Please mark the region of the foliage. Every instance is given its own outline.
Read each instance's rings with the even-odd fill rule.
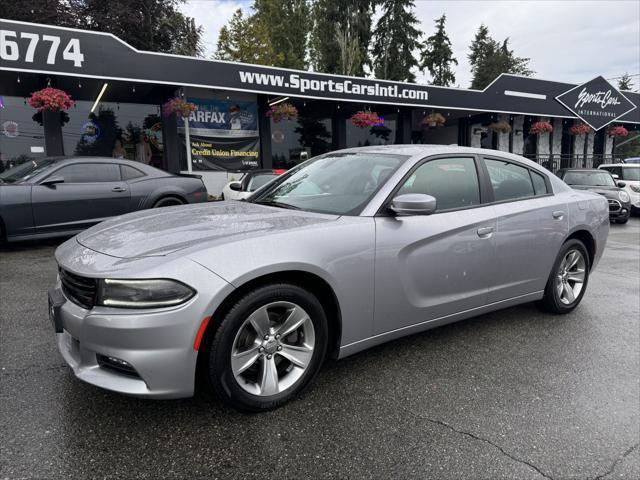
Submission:
[[[420,123],[421,126],[432,127],[440,127],[445,125],[446,121],[444,116],[438,112],[434,112],[426,116]]]
[[[28,1],[0,1],[0,18],[42,23],[112,33],[137,49],[194,56],[203,54],[201,41],[202,28],[195,25],[195,20],[180,13],[179,7],[185,0],[32,0]]]
[[[174,113],[182,118],[188,118],[191,113],[197,111],[197,106],[193,103],[187,101],[180,97],[176,97],[169,100],[163,105],[162,109],[164,116],[169,116]]]
[[[553,131],[553,128],[550,122],[544,121],[539,121],[532,124],[529,130],[529,134],[534,134],[532,135],[538,134],[549,133]]]
[[[337,74],[364,76],[364,66],[370,64],[368,49],[371,37],[371,21],[377,0],[315,0],[312,7],[313,26],[311,30],[310,45],[310,55],[311,63],[315,71]]]
[[[266,112],[266,116],[272,118],[275,123],[278,123],[283,120],[295,120],[298,116],[298,112],[297,108],[293,105],[287,102],[283,102],[271,106],[269,110]]]
[[[501,133],[505,133],[503,134],[510,133],[512,130],[511,125],[507,122],[503,120],[501,121],[500,121],[489,124],[487,128],[491,131]]]
[[[584,135],[588,134],[592,132],[592,128],[588,125],[585,123],[577,123],[579,124],[575,124],[570,127],[569,132],[573,135]]]
[[[27,100],[30,106],[37,109],[39,112],[46,111],[62,111],[67,110],[73,106],[74,102],[68,94],[62,90],[50,87],[48,87],[32,93],[30,98]]]
[[[284,60],[284,53],[275,51],[269,40],[265,24],[259,21],[257,17],[253,15],[245,17],[241,9],[237,9],[228,24],[221,28],[216,51],[214,58],[223,60],[266,65],[280,65]]]
[[[419,23],[413,11],[415,7],[414,0],[382,0],[382,15],[378,21],[373,33],[373,67],[376,78],[400,81],[406,81],[415,82],[415,76],[411,70],[419,65],[412,53],[418,48],[421,32],[415,27]]]
[[[440,18],[435,20],[436,26],[436,32],[431,36],[427,38],[421,55],[420,66],[421,71],[428,70],[432,78],[432,85],[449,86],[455,82],[455,75],[452,69],[452,65],[458,65],[458,61],[454,58],[450,40],[445,31],[445,26],[446,16],[443,14]]]
[[[471,45],[468,57],[471,67],[473,77],[472,79],[471,88],[478,89],[483,89],[502,73],[508,73],[526,76],[529,76],[536,72],[529,69],[529,58],[517,57],[512,50],[509,49],[509,38],[506,38],[501,44],[492,38],[489,34],[488,28],[483,24],[481,24]]]
[[[632,90],[634,85],[633,86],[632,78],[628,73],[624,73],[618,82],[618,90],[632,91],[630,90]]]
[[[607,134],[610,137],[624,137],[628,136],[629,132],[628,131],[624,126],[619,125],[617,126],[613,126],[608,129]]]
[[[353,125],[360,128],[365,128],[378,126],[382,126],[384,123],[384,119],[378,116],[377,112],[365,111],[359,111],[352,115],[350,119]]]
[[[295,127],[295,131],[298,135],[300,144],[305,147],[309,148],[312,157],[326,152],[331,150],[331,134],[324,123],[319,121],[317,117],[313,115],[309,116],[302,114],[298,119],[299,126]]]

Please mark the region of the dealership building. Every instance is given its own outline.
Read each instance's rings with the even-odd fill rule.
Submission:
[[[31,159],[56,155],[84,155],[131,158],[171,172],[190,171],[202,174],[211,194],[219,193],[223,184],[239,171],[256,168],[289,168],[306,159],[331,150],[357,146],[405,143],[455,144],[508,151],[526,156],[553,170],[570,166],[589,167],[616,159],[614,145],[625,138],[610,136],[611,126],[622,125],[629,131],[640,130],[640,93],[620,92],[601,76],[580,85],[503,74],[483,90],[441,87],[326,74],[139,51],[110,34],[4,20],[0,21],[0,169]],[[75,102],[67,111],[38,111],[27,102],[32,93],[47,87],[64,90]],[[197,106],[187,122],[161,108],[167,101],[178,96]],[[376,113],[381,121],[377,125],[361,127],[351,117],[361,111]],[[296,117],[280,119],[268,112],[286,103],[296,107]],[[552,127],[539,130],[531,127],[542,122]],[[588,133],[574,127],[587,123]]]

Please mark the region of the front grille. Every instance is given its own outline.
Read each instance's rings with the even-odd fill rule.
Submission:
[[[608,199],[609,209],[610,212],[617,212],[621,210],[622,206],[620,202],[614,199]]]
[[[84,277],[77,275],[60,268],[59,273],[63,292],[68,299],[74,303],[86,309],[92,309],[95,303],[97,288],[97,283],[96,279]]]

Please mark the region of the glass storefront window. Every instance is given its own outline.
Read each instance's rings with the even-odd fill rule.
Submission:
[[[32,118],[36,112],[32,107],[27,104],[25,98],[12,96],[0,96],[0,172],[29,160],[45,157],[44,127]]]
[[[92,114],[93,101],[77,101],[74,107],[69,110],[62,126],[64,150],[65,155],[92,156],[102,156],[134,160],[160,168],[166,168],[163,153],[162,119],[159,105],[147,104],[102,102]]]
[[[316,115],[311,108],[299,108],[299,117],[294,121],[287,121],[275,122],[271,120],[271,141],[273,168],[283,168],[288,169],[306,160],[331,150],[332,140],[332,123],[330,118]]]
[[[357,127],[347,118],[346,123],[347,127],[346,132],[346,144],[347,148],[354,147],[358,147],[374,145],[386,145],[395,143],[397,118],[396,114],[385,115],[380,112],[380,116],[384,118],[384,125],[366,128],[361,128]]]

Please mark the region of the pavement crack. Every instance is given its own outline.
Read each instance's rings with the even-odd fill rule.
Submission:
[[[621,462],[636,449],[640,446],[640,442],[633,445],[626,450],[625,450],[623,454],[616,459],[611,465],[608,470],[604,473],[595,477],[594,480],[601,480],[610,475],[614,472],[619,463]]]
[[[433,424],[444,427],[454,432],[484,443],[492,446],[500,451],[504,455],[514,461],[527,466],[534,470],[543,477],[550,480],[555,480],[551,476],[541,470],[540,468],[528,461],[517,457],[507,451],[499,445],[488,439],[467,431],[461,430],[441,420],[430,418],[416,413],[410,410],[406,410],[410,413],[418,418],[425,420]]]

